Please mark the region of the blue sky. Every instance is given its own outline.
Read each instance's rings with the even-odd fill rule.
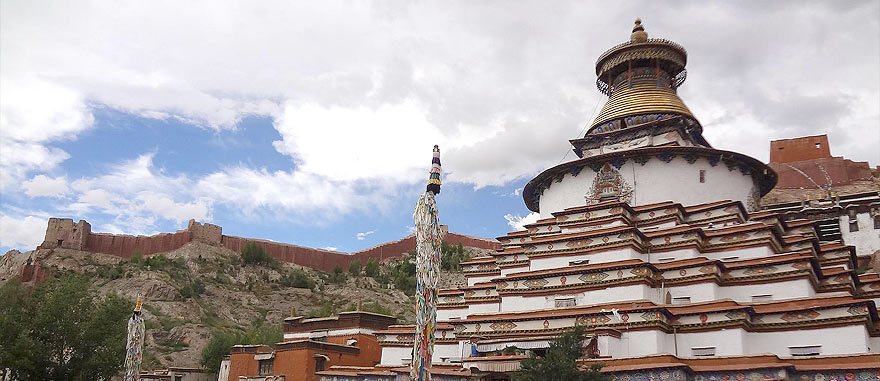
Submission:
[[[48,216],[89,220],[94,231],[148,235],[182,229],[190,218],[222,225],[227,234],[354,251],[406,236],[411,225],[411,209],[426,180],[433,143],[441,146],[445,185],[439,199],[442,220],[455,232],[493,238],[536,218],[524,206],[518,190],[540,170],[559,163],[606,98],[595,89],[594,61],[606,49],[628,39],[634,18],[640,16],[649,35],[674,40],[689,49],[688,80],[678,92],[703,125],[707,140],[718,148],[738,151],[767,161],[770,140],[828,133],[833,155],[880,164],[880,27],[877,1],[805,2],[725,2],[681,1],[673,7],[657,2],[628,2],[623,5],[580,1],[448,2],[327,2],[289,4],[285,2],[59,2],[11,0],[0,2],[0,249],[31,249],[42,240]]]

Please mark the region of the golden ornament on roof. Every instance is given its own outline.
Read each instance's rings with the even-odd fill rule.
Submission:
[[[641,24],[640,18],[635,18],[635,24],[632,31],[631,37],[631,41],[636,42],[646,42],[648,38],[648,34],[644,31],[644,27]]]

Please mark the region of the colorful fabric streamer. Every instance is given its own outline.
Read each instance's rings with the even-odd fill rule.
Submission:
[[[414,381],[427,381],[431,380],[430,370],[435,340],[437,293],[437,286],[440,269],[442,232],[439,223],[438,212],[435,195],[439,193],[441,183],[440,179],[441,169],[439,157],[439,147],[435,145],[433,151],[432,167],[425,193],[418,199],[413,216],[416,230],[416,249],[417,253],[416,264],[416,323],[410,379]]]
[[[126,356],[124,364],[125,371],[123,377],[123,381],[135,381],[139,380],[139,375],[143,352],[143,345],[145,328],[144,321],[141,311],[142,297],[139,294],[134,311],[128,322],[128,330],[126,350]]]

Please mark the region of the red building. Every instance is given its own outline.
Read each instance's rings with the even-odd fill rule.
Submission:
[[[273,348],[259,345],[241,345],[233,347],[230,354],[229,381],[250,380],[315,381],[320,378],[314,373],[337,366],[372,367],[378,364],[381,358],[381,350],[375,332],[386,329],[396,321],[395,317],[362,311],[341,312],[338,316],[323,318],[290,317],[284,320],[284,341]]]

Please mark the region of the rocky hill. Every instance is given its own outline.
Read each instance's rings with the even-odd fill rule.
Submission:
[[[406,267],[406,258],[383,262],[377,276],[326,273],[289,263],[245,264],[240,254],[221,246],[192,241],[175,250],[145,258],[138,256],[128,259],[116,256],[61,248],[40,250],[23,253],[11,251],[0,258],[0,282],[19,276],[23,267],[31,261],[38,263],[42,276],[55,276],[70,272],[87,275],[97,294],[115,293],[133,300],[140,291],[144,294],[144,313],[147,330],[145,344],[145,369],[155,369],[171,366],[198,367],[202,350],[216,330],[242,330],[260,323],[280,328],[282,320],[293,313],[309,316],[326,316],[332,313],[354,308],[359,301],[364,309],[396,316],[401,323],[414,321],[414,303],[412,297],[393,284],[407,284],[407,274],[397,270]],[[460,273],[452,272],[441,275],[443,286],[449,287],[463,283],[464,278]],[[486,253],[485,249],[464,248],[469,257]]]

